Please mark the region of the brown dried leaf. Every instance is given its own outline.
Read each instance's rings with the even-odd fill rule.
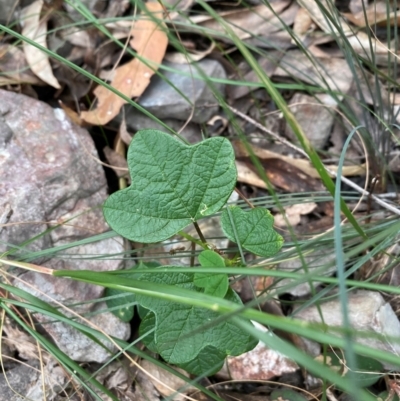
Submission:
[[[288,164],[293,166],[300,170],[304,173],[311,177],[316,178],[320,177],[317,171],[308,160],[298,159],[283,155],[252,145],[253,152],[259,159],[280,159]],[[345,176],[352,176],[365,175],[365,163],[357,166],[343,166],[342,175]],[[233,141],[232,144],[235,151],[236,157],[249,157],[249,154],[245,148],[241,141]],[[326,165],[327,168],[332,171],[337,171],[337,166],[331,165]],[[256,185],[264,188],[265,186],[264,182],[259,178],[257,179],[264,184],[260,185]]]
[[[46,38],[47,30],[47,20],[40,20],[40,15],[44,2],[41,0],[36,0],[30,5],[24,8],[21,12],[21,19],[23,22],[22,36],[23,35],[40,45],[47,48]],[[60,85],[54,76],[52,70],[49,60],[48,55],[37,48],[23,41],[23,47],[26,59],[32,71],[42,80],[52,86],[59,89]]]
[[[132,136],[128,131],[125,116],[126,115],[124,115],[119,128],[119,135],[122,141],[123,141],[128,147],[132,139],[133,134]]]
[[[310,58],[310,56],[299,50],[295,49],[287,52],[282,59],[279,66],[274,73],[275,76],[297,78],[312,85],[316,85],[343,93],[347,93],[354,79],[352,70],[349,67],[347,61],[342,58],[320,58],[316,57]]]
[[[238,182],[246,183],[246,184],[254,186],[261,188],[266,188],[265,182],[259,177],[257,173],[250,168],[247,163],[240,161],[236,160],[235,162],[237,170],[238,178],[237,177]]]
[[[294,33],[300,37],[302,37],[308,32],[312,25],[312,20],[309,14],[304,8],[300,8],[298,11],[294,21],[293,30]]]
[[[333,24],[327,19],[319,7],[319,3],[321,3],[328,10],[332,7],[332,3],[325,0],[320,0],[320,2],[313,0],[298,0],[299,5],[304,8],[310,16],[313,21],[326,33],[331,34],[333,33],[338,34],[337,30]],[[341,31],[344,35],[348,36],[353,34],[352,30],[344,20],[340,20],[337,22],[341,24]]]
[[[167,47],[168,41],[167,35],[162,28],[165,25],[156,23],[153,18],[161,18],[163,9],[161,3],[147,3],[147,9],[154,17],[144,17],[135,23],[131,32],[133,38],[130,42],[131,47],[135,49],[138,54],[153,68],[151,68],[137,58],[117,68],[113,79],[111,85],[116,89],[129,98],[140,96],[148,86],[154,71],[162,61]],[[98,106],[93,110],[82,113],[82,118],[89,123],[99,125],[103,125],[107,123],[117,115],[123,105],[127,102],[117,95],[100,85],[93,91],[98,99]]]
[[[24,53],[14,45],[4,44],[0,44],[0,70],[1,74],[0,79],[0,85],[15,84],[26,84],[43,85],[43,82],[37,76],[33,74],[28,65]]]
[[[292,227],[298,225],[301,220],[301,215],[306,215],[310,213],[317,208],[317,204],[313,202],[308,202],[310,203],[295,204],[284,208],[286,217],[289,223]],[[282,213],[274,216],[274,222],[275,226],[282,227],[286,227],[287,224]]]
[[[107,161],[117,176],[118,177],[127,177],[128,175],[128,167],[126,159],[117,152],[114,150],[107,146],[103,148],[103,150],[104,154]]]
[[[371,49],[373,49],[374,57],[376,63],[380,65],[387,65],[388,61],[388,54],[389,50],[387,46],[370,35],[364,32],[360,31],[355,35],[348,37],[348,41],[353,50],[361,56],[371,58]],[[395,48],[392,43],[390,47]]]
[[[241,39],[246,39],[259,34],[265,35],[268,32],[274,32],[284,29],[280,18],[282,12],[291,2],[287,0],[283,0],[271,3],[268,6],[263,4],[251,8],[241,9],[236,9],[232,11],[223,12],[219,14],[230,27],[233,32]],[[221,34],[225,33],[225,28],[220,22],[208,15],[200,15],[189,18],[193,25],[198,25],[207,29],[209,35]],[[226,38],[219,38],[223,40]]]
[[[144,370],[150,374],[148,377],[149,379],[154,378],[159,380],[152,380],[153,384],[160,394],[164,396],[164,397],[168,397],[174,394],[173,400],[177,401],[184,400],[186,397],[182,394],[176,394],[176,391],[181,388],[185,388],[185,393],[188,393],[196,389],[192,386],[188,386],[186,381],[169,372],[146,360],[142,360],[140,364]],[[178,368],[174,368],[184,375],[189,378],[189,375],[183,370]]]
[[[182,64],[186,64],[201,60],[208,55],[214,50],[215,46],[215,42],[211,42],[209,47],[206,50],[202,51],[195,51],[189,52],[186,54],[179,52],[170,52],[165,55],[165,60],[171,62],[171,63]]]
[[[191,8],[195,1],[196,0],[163,0],[163,4],[166,8],[168,11],[168,18],[171,20],[179,19],[186,12]]]
[[[397,12],[392,12],[388,13],[387,3],[382,1],[377,3],[376,1],[368,5],[365,10],[361,9],[356,13],[343,13],[343,16],[347,18],[351,22],[355,25],[359,27],[364,27],[368,25],[372,26],[374,25],[383,26],[387,26],[388,22],[392,27],[396,21],[397,26],[400,22],[400,17]]]
[[[272,185],[288,192],[294,192],[292,193],[314,191],[323,189],[323,187],[319,180],[311,177],[304,173],[298,168],[278,158],[268,159],[260,160],[266,174]],[[238,171],[238,181],[252,185],[256,185],[262,188],[266,188],[265,183],[258,176],[256,169],[252,163],[250,157],[246,158],[240,158],[236,163]],[[247,168],[247,175],[243,177],[243,164],[239,166],[238,162],[242,162]],[[259,184],[255,184],[255,177],[257,177]],[[254,175],[249,174],[249,171],[253,171]],[[249,178],[251,178],[253,182],[248,182]]]
[[[7,337],[2,336],[2,340],[9,346],[11,350],[17,350],[20,357],[26,360],[37,359],[39,358],[38,346],[32,338],[25,332],[16,327],[11,321],[7,319],[3,327],[4,332],[7,334]],[[44,358],[45,362],[48,361],[48,356],[45,352],[42,356]]]

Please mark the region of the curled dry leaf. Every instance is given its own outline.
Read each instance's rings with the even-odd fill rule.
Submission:
[[[204,51],[190,52],[189,51],[185,54],[180,52],[171,52],[166,54],[165,56],[165,60],[170,62],[173,63],[182,64],[186,64],[202,60],[202,59],[208,55],[214,50],[215,46],[215,42],[211,42],[209,47],[205,50]]]
[[[21,12],[21,20],[23,24],[22,35],[23,35],[40,45],[47,48],[46,38],[47,30],[47,21],[41,18],[40,14],[43,6],[43,0],[36,0],[30,5],[24,8]],[[23,43],[23,47],[26,59],[32,71],[42,80],[55,88],[59,89],[61,86],[53,74],[48,55],[36,47],[24,42]]]
[[[298,225],[301,220],[301,215],[306,215],[312,212],[317,206],[317,204],[313,202],[308,202],[310,203],[305,203],[292,205],[284,208],[286,217],[289,223],[292,227]],[[282,214],[279,214],[274,217],[274,222],[275,226],[282,227],[286,227],[287,224]]]
[[[119,128],[119,135],[121,139],[125,144],[125,145],[129,146],[131,142],[133,134],[130,134],[128,131],[126,122],[125,115],[124,115]]]
[[[140,96],[149,85],[151,77],[162,61],[167,47],[168,41],[167,35],[163,29],[163,24],[156,21],[157,18],[161,18],[163,9],[161,3],[147,3],[148,13],[153,15],[151,17],[145,15],[135,23],[131,32],[133,38],[130,42],[131,47],[135,49],[141,59],[146,60],[143,63],[138,57],[115,69],[115,73],[111,83],[112,86],[124,95],[130,98]],[[98,100],[97,107],[91,111],[82,113],[82,118],[89,123],[99,125],[103,125],[107,123],[117,115],[126,101],[119,96],[112,92],[102,86],[98,86],[94,92]]]
[[[379,65],[387,65],[388,61],[388,53],[391,52],[395,55],[399,54],[393,50],[394,48],[393,44],[390,45],[390,50],[387,45],[386,45],[365,32],[360,31],[355,35],[348,37],[348,41],[353,50],[360,55],[364,57],[371,59],[371,48],[373,49],[375,62]]]
[[[255,186],[261,188],[266,188],[266,185],[263,179],[260,178],[256,172],[255,172],[244,162],[236,160],[235,162],[237,170],[238,176],[238,182],[246,183],[246,184]]]
[[[400,19],[398,12],[391,11],[389,14],[388,9],[388,4],[382,1],[380,2],[374,2],[364,8],[355,13],[343,13],[344,17],[355,25],[359,27],[364,27],[368,25],[372,26],[374,25],[383,26],[387,26],[388,22],[392,27],[395,23],[399,25]]]
[[[320,0],[320,3],[313,0],[298,0],[298,2],[303,9],[305,9],[312,19],[325,33],[330,34],[334,33],[338,34],[336,27],[326,18],[321,10],[320,5],[324,7],[329,10],[331,8],[331,4],[326,0]],[[353,31],[343,19],[337,19],[336,22],[341,24],[341,31],[346,35],[352,35]]]
[[[287,0],[272,2],[267,5],[263,4],[250,8],[242,8],[219,13],[219,16],[227,23],[238,38],[242,39],[246,39],[258,34],[265,34],[278,31],[284,28],[280,19],[280,15],[291,2]],[[197,25],[202,28],[197,29],[201,33],[206,29],[208,35],[219,36],[225,33],[225,28],[219,21],[208,15],[197,15],[190,18],[193,26]],[[230,40],[224,35],[220,40]]]
[[[114,150],[107,146],[103,148],[103,151],[109,165],[111,165],[113,170],[117,176],[118,177],[124,177],[128,176],[128,167],[126,159],[124,157]]]
[[[345,59],[336,57],[326,58],[311,57],[297,49],[287,51],[280,61],[279,66],[274,73],[275,76],[296,78],[313,85],[318,85],[322,88],[338,91],[342,93],[347,93],[354,79],[353,73]]]
[[[37,345],[31,337],[25,332],[21,330],[17,327],[7,318],[3,326],[3,329],[7,336],[3,336],[2,341],[9,346],[11,350],[16,350],[21,358],[26,360],[39,359],[38,354],[39,356]],[[42,356],[44,362],[48,362],[48,356],[45,352]]]
[[[294,21],[293,32],[301,37],[305,36],[305,34],[309,31],[312,26],[312,20],[309,14],[304,8],[300,8],[297,13]]]
[[[192,386],[188,385],[186,381],[150,362],[146,360],[142,360],[140,364],[145,371],[149,373],[148,377],[159,393],[165,397],[169,397],[173,395],[173,400],[177,401],[179,400],[183,400],[186,398],[182,393],[189,393],[196,389]],[[183,369],[173,368],[183,375],[187,377],[189,382],[189,375]]]
[[[316,178],[320,177],[317,171],[308,160],[298,159],[283,155],[252,145],[253,152],[259,159],[279,159],[295,167],[311,177]],[[365,164],[360,164],[362,165],[343,166],[342,173],[343,176],[364,176],[366,171],[365,168]],[[233,141],[232,144],[234,148],[236,157],[240,158],[249,157],[249,154],[243,145],[240,141]],[[327,165],[328,170],[336,172],[338,167],[334,165]],[[259,178],[259,181],[263,183],[260,187],[265,187],[264,181]],[[254,183],[252,185],[258,185]]]
[[[14,45],[6,44],[0,44],[0,86],[12,84],[25,84],[42,85],[43,83],[29,68],[24,53]]]
[[[168,12],[168,19],[171,20],[175,20],[179,19],[183,15],[187,13],[195,2],[194,0],[164,0],[163,3],[166,8]]]

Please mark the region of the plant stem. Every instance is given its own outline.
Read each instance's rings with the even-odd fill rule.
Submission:
[[[190,267],[194,267],[195,255],[196,247],[196,243],[194,242],[192,242],[191,247],[191,252]]]
[[[202,242],[193,237],[189,234],[183,231],[179,231],[178,234],[179,235],[191,242],[196,244],[200,246],[204,249],[208,249],[205,243]]]
[[[195,228],[199,236],[199,237],[203,244],[206,244],[206,242],[205,238],[202,233],[198,224],[196,223],[198,222],[193,222]]]
[[[235,190],[238,194],[240,198],[244,200],[247,205],[251,208],[254,208],[254,206],[245,196],[236,186],[235,189]]]

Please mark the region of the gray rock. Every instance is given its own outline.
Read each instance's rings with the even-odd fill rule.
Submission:
[[[57,344],[61,350],[67,354],[73,360],[81,362],[92,362],[103,363],[109,359],[111,355],[105,348],[100,345],[95,343],[87,337],[82,335],[79,331],[72,327],[60,322],[54,323],[46,323],[44,326],[46,330],[53,338],[58,339]],[[103,302],[97,304],[91,312],[96,314],[89,319],[92,327],[97,330],[103,331],[109,335],[119,338],[127,339],[130,334],[129,325],[121,323],[119,319],[111,313],[105,311],[107,306]],[[109,342],[101,342],[113,352],[116,350],[115,346]],[[43,317],[40,321],[44,322]]]
[[[221,377],[231,380],[269,380],[274,377],[297,371],[299,367],[294,361],[274,350],[268,347],[261,341],[260,341],[255,348],[241,355],[233,357],[229,356],[226,360],[224,366],[218,374]],[[267,329],[259,323],[253,322],[253,326],[263,333],[268,333],[268,329]]]
[[[27,250],[36,251],[70,243],[108,230],[99,207],[107,197],[106,180],[93,143],[87,131],[71,123],[61,109],[53,109],[40,101],[14,93],[0,90],[0,177],[0,218],[5,225],[0,232],[0,253],[37,236],[36,240],[22,247],[21,256]],[[95,310],[93,303],[83,303],[101,297],[105,289],[84,283],[31,272],[27,272],[20,275],[16,285],[48,302],[85,304],[75,311],[85,313]],[[107,256],[120,254],[124,250],[122,238],[117,237],[84,244],[65,251],[55,259],[34,261],[55,269],[86,269],[102,271],[122,268],[120,259]],[[80,333],[71,336],[71,328],[63,324],[56,323],[43,325],[58,346],[76,360],[104,362],[107,356],[98,352],[98,346]],[[125,339],[129,337],[129,325],[114,319],[110,313],[102,313],[91,318],[99,328],[108,328],[107,333]],[[38,320],[43,324],[47,321],[45,316],[37,315]],[[73,353],[69,348],[72,341],[75,347]],[[48,230],[59,224],[57,228]]]
[[[40,367],[38,362],[31,365],[27,363],[25,364],[18,364],[12,369],[7,370],[6,375],[0,373],[0,401],[19,401],[22,399],[19,395],[25,396],[29,390],[29,388],[40,378]]]
[[[134,133],[140,130],[145,129],[155,129],[167,132],[167,130],[161,125],[156,122],[152,119],[131,106],[127,105],[125,107],[125,118],[128,131]],[[193,123],[189,123],[180,134],[190,143],[193,144],[200,142],[202,138],[201,130],[198,124]],[[161,120],[169,127],[178,132],[183,125],[185,123],[177,119],[167,118]]]
[[[315,274],[329,276],[333,274],[336,270],[336,266],[327,267],[326,270],[322,267],[329,264],[335,259],[335,255],[330,251],[322,251],[320,250],[305,254],[304,259],[310,272],[318,270]],[[299,297],[310,294],[311,290],[308,282],[297,284],[296,286],[294,279],[284,279],[275,284],[275,289],[282,291],[284,287],[285,289],[283,292]],[[299,273],[304,272],[300,258],[290,258],[278,264],[278,269],[282,271],[297,272]],[[318,286],[319,282],[314,282],[314,287]]]
[[[194,115],[191,121],[197,123],[206,123],[218,110],[217,102],[210,87],[212,86],[217,92],[224,93],[225,88],[225,84],[206,82],[209,77],[222,79],[226,78],[226,72],[220,63],[214,60],[208,59],[203,60],[192,64],[174,64],[165,62],[164,65],[177,71],[175,72],[160,70],[164,77],[154,76],[149,86],[139,100],[139,104],[160,119],[170,118],[184,121],[190,116],[192,109],[192,104],[195,105]],[[185,98],[189,99],[190,104]],[[198,80],[195,76],[199,76]]]
[[[382,296],[378,292],[366,291],[349,292],[349,299],[348,308],[350,321],[354,330],[367,331],[371,332],[371,336],[356,337],[357,342],[379,350],[385,351],[399,355],[400,353],[400,344],[389,340],[392,337],[399,337],[400,333],[400,322],[389,303],[386,303]],[[342,325],[342,311],[340,301],[337,299],[320,304],[321,309],[325,324],[330,327],[335,326],[337,327]],[[309,322],[315,322],[322,323],[317,306],[313,306],[300,311],[300,312],[294,315],[295,318]],[[388,340],[382,341],[374,337],[374,334],[387,336]],[[387,369],[395,368],[394,367],[384,364]]]
[[[300,50],[296,49],[287,51],[280,61],[280,66],[274,71],[274,76],[296,78],[312,85],[317,85],[327,89],[334,90],[346,94],[354,81],[353,73],[346,60],[337,57],[325,58],[311,57]],[[339,100],[343,95],[338,95]]]
[[[316,149],[323,149],[327,142],[331,132],[334,121],[335,111],[334,107],[336,103],[332,97],[328,95],[319,95],[318,97],[322,105],[319,105],[317,100],[313,97],[300,93],[296,93],[290,101],[290,108],[303,130],[304,133],[312,145]],[[295,142],[298,142],[294,133],[288,124],[286,126],[285,134]]]
[[[20,8],[18,4],[20,2],[13,0],[0,0],[0,11],[1,9],[0,18],[0,23],[3,24],[9,24],[9,23],[14,21],[14,17],[17,10],[18,12]]]
[[[105,0],[80,0],[80,2],[90,10],[94,15],[99,16],[100,13],[105,10],[106,7],[108,2]],[[75,7],[71,6],[74,2],[73,1],[69,3],[65,2],[64,1],[64,5],[67,11],[68,11],[68,15],[75,21],[82,21],[86,19],[81,13],[77,11]],[[77,1],[76,8],[79,4]]]
[[[70,382],[70,378],[67,376],[67,372],[53,359],[49,359],[43,366],[43,370],[42,374],[39,374],[36,381],[32,379],[29,387],[26,392],[21,394],[23,396],[16,399],[19,401],[23,401],[27,400],[36,401],[40,401],[44,399],[49,400],[56,400],[56,394],[60,394]]]
[[[31,4],[36,0],[0,0],[0,24],[7,25],[18,20],[21,9]]]

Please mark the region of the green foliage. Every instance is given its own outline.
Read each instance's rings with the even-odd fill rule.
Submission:
[[[128,322],[133,319],[134,313],[134,309],[136,302],[136,298],[135,294],[122,291],[112,288],[106,288],[105,293],[105,297],[107,298],[106,303],[111,312],[123,321]],[[141,262],[138,267],[157,267],[161,265],[156,262],[149,262],[145,264]],[[129,273],[121,275],[124,277],[134,279],[138,279],[141,275],[134,273]]]
[[[230,321],[225,319],[221,322],[214,323],[221,316],[217,313],[205,309],[166,300],[157,299],[153,297],[144,295],[137,295],[137,300],[142,306],[150,311],[142,321],[139,334],[143,335],[154,325],[155,329],[153,333],[143,339],[144,343],[153,351],[157,352],[169,363],[186,366],[196,366],[194,359],[206,366],[209,361],[209,351],[210,347],[214,348],[214,354],[219,356],[212,361],[219,366],[227,355],[239,355],[253,348],[258,343],[248,333]],[[173,273],[163,272],[157,273],[153,272],[140,275],[141,280],[172,285],[194,291],[201,292],[194,284],[195,274],[189,273]],[[241,304],[241,300],[233,290],[229,289],[224,299]],[[163,270],[169,267],[164,266]]]
[[[167,134],[154,130],[143,130],[136,134],[129,147],[127,159],[132,180],[131,186],[110,196],[104,204],[104,214],[107,221],[114,230],[128,239],[144,243],[164,240],[201,218],[217,212],[224,206],[236,183],[236,170],[233,150],[228,140],[221,138],[211,138],[193,146],[186,145]],[[239,355],[253,348],[258,343],[245,329],[228,317],[221,318],[218,312],[200,307],[142,294],[128,294],[117,289],[108,289],[106,295],[114,297],[108,300],[108,305],[118,317],[127,322],[133,317],[133,303],[138,303],[139,314],[142,319],[139,331],[147,348],[158,354],[169,363],[177,365],[197,375],[219,371],[227,355]],[[258,208],[244,213],[239,207],[229,208],[230,220],[226,221],[227,209],[223,212],[222,223],[227,236],[235,242],[236,236],[243,247],[259,255],[270,256],[277,252],[282,245],[282,238],[272,229],[273,219],[267,210]],[[240,298],[229,286],[229,275],[212,272],[197,273],[183,272],[167,272],[176,266],[163,266],[163,268],[125,274],[127,278],[151,283],[168,284],[176,287],[177,293],[182,289],[212,296],[242,305]],[[205,250],[197,257],[201,266],[207,268],[222,268],[233,265],[235,259],[229,261],[212,250]]]
[[[124,322],[128,322],[133,319],[134,313],[134,307],[136,299],[135,294],[126,292],[122,292],[119,290],[111,288],[107,288],[105,292],[105,297],[107,298],[106,303],[111,312]],[[134,274],[125,274],[124,277],[136,279],[138,275]]]
[[[400,401],[400,400],[399,396],[395,393],[391,394],[387,391],[383,391],[385,392],[380,393],[377,398],[377,401]]]
[[[220,137],[208,139],[196,145],[190,146],[184,144],[168,134],[155,130],[142,130],[136,134],[130,145],[127,157],[132,183],[129,187],[111,195],[104,204],[104,216],[109,225],[119,234],[133,241],[149,243],[165,240],[195,221],[219,211],[230,196],[235,186],[237,174],[235,165],[233,148],[228,140]]]
[[[283,238],[273,229],[273,217],[268,210],[261,208],[254,208],[247,212],[236,206],[229,206],[223,211],[221,220],[223,230],[227,237],[232,241],[238,243],[247,250],[257,255],[267,257],[271,256],[278,252],[282,246],[283,242]]]
[[[194,283],[197,287],[204,288],[204,293],[218,297],[222,298],[226,295],[229,285],[228,276],[225,274],[197,273],[195,273],[194,279]],[[206,267],[225,267],[225,262],[223,258],[215,252],[208,250],[201,252],[198,258],[201,266]]]
[[[270,397],[271,401],[279,401],[283,400],[288,401],[306,401],[307,399],[306,397],[300,394],[300,393],[288,388],[284,388],[276,390],[275,390],[271,393]]]
[[[222,367],[224,362],[225,356],[224,352],[221,351],[212,346],[207,346],[201,350],[201,351],[196,357],[187,363],[179,364],[179,367],[195,375],[202,375],[206,374],[209,375],[219,371]]]

